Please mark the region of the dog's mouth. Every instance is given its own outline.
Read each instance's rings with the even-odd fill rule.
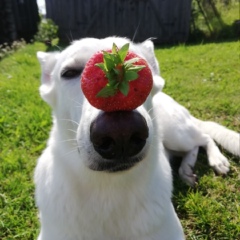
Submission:
[[[92,162],[89,166],[90,169],[96,171],[115,172],[125,171],[130,169],[140,162],[143,158],[143,155],[140,155],[142,156],[128,158],[110,159],[99,159]]]

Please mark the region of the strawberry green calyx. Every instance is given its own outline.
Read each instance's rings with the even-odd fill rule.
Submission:
[[[138,72],[146,66],[142,65],[134,65],[140,58],[134,58],[124,61],[128,53],[129,47],[129,43],[126,44],[119,50],[115,43],[113,43],[112,50],[111,52],[103,51],[103,63],[98,63],[94,65],[98,67],[104,72],[108,82],[105,87],[100,90],[95,97],[107,97],[114,96],[119,90],[123,95],[127,96],[129,91],[129,81],[137,80],[138,76]]]

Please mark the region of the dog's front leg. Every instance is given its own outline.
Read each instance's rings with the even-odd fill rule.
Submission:
[[[185,154],[182,160],[181,166],[180,167],[178,171],[180,176],[182,180],[188,184],[189,186],[193,187],[196,185],[197,181],[197,175],[193,173],[193,170],[197,159],[199,148],[197,145],[195,148]]]

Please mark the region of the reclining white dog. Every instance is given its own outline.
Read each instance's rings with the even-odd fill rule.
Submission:
[[[84,97],[80,88],[80,74],[86,62],[96,51],[111,48],[113,41],[119,48],[129,40],[121,38],[109,38],[101,40],[93,39],[84,39],[75,42],[61,53],[55,53],[51,54],[39,52],[38,57],[42,67],[42,84],[40,88],[41,97],[53,108],[53,126],[47,148],[39,159],[35,172],[36,194],[36,200],[40,212],[41,230],[38,240],[184,240],[183,230],[172,205],[171,200],[172,182],[171,169],[162,144],[162,130],[152,116],[157,114],[153,103],[158,101],[155,97],[157,89],[161,87],[161,82],[155,82],[154,90],[145,103],[134,111],[123,113],[104,113],[92,107]],[[122,128],[114,136],[124,130],[124,125],[133,130],[130,134],[142,136],[141,130],[147,136],[142,139],[134,139],[135,145],[139,141],[145,141],[145,145],[133,156],[119,156],[115,159],[104,159],[99,153],[94,150],[93,143],[89,140],[93,130],[90,126],[104,127],[104,123],[98,125],[97,120],[104,122],[106,114],[109,120],[105,123],[110,125],[112,120],[120,119]],[[160,79],[158,65],[154,55],[152,42],[148,41],[141,44],[130,44],[130,49],[148,61],[155,80]],[[133,127],[140,124],[140,131]],[[65,76],[66,71],[71,78]],[[134,145],[130,141],[129,146]]]
[[[226,128],[214,122],[206,121],[202,121],[194,117],[182,106],[175,101],[170,97],[162,92],[159,92],[154,98],[158,100],[152,105],[159,109],[154,117],[158,123],[162,127],[163,141],[163,145],[168,151],[170,155],[182,156],[183,158],[179,170],[179,174],[183,181],[184,181],[189,185],[193,187],[197,181],[197,177],[193,172],[194,167],[197,159],[199,147],[201,146],[205,148],[208,158],[209,165],[213,168],[216,173],[224,175],[228,173],[230,165],[226,157],[221,153],[214,140],[231,153],[237,156],[240,156],[240,134]]]

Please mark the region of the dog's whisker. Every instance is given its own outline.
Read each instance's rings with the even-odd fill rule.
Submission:
[[[151,117],[151,119],[153,122],[158,116],[156,113],[152,115],[154,116]]]
[[[66,38],[67,37],[69,42],[72,42],[73,40],[72,31],[70,31],[70,35],[68,34],[66,34]]]
[[[58,120],[64,121],[68,121],[77,125],[78,127],[79,125],[79,123],[71,119],[60,119]]]
[[[75,106],[75,108],[82,109],[83,106]]]
[[[148,114],[152,113],[150,112],[153,111],[154,108],[152,106],[147,112]]]
[[[90,144],[79,145],[80,150],[81,149],[85,149],[88,148],[92,146],[92,143],[88,143]]]
[[[69,139],[60,141],[58,141],[62,143],[74,141],[73,142],[75,141],[77,146],[77,139]]]
[[[152,123],[157,117],[158,116],[155,116],[151,118]]]
[[[78,146],[74,148],[70,151],[69,151],[63,155],[65,156],[69,155],[75,152],[77,152],[78,148]]]
[[[67,129],[67,130],[76,134],[77,134],[77,131],[72,129]]]
[[[74,99],[72,99],[70,100],[78,105],[76,107],[80,108],[81,107],[82,109],[83,105],[83,104]]]
[[[58,45],[54,45],[60,52],[62,49],[63,48]]]

